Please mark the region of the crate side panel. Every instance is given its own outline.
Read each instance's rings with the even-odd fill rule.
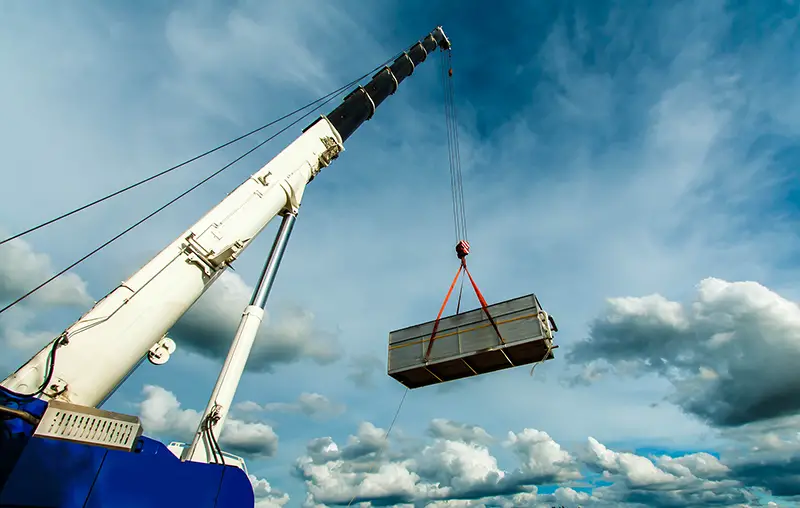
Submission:
[[[495,321],[507,320],[509,316],[525,311],[532,313],[538,313],[539,309],[534,295],[528,295],[489,306],[487,309]],[[477,325],[487,320],[482,308],[472,310],[451,316],[441,318],[437,334],[451,330]],[[389,337],[389,344],[396,344],[407,341],[412,341],[432,334],[434,321],[430,321],[390,332]]]
[[[524,314],[516,317],[513,321],[510,320],[502,325],[498,326],[506,343],[513,343],[521,341],[544,339],[544,331],[540,320],[537,315]]]
[[[503,319],[495,321],[502,337],[507,344],[522,341],[539,339],[543,338],[543,332],[538,316],[532,313],[530,308],[507,316]],[[487,319],[477,327],[462,333],[462,351],[479,351],[490,347],[494,347],[500,344],[500,340],[494,328]]]
[[[438,332],[432,348],[428,364],[430,365],[450,360],[462,354],[469,354],[501,347],[500,340],[490,321],[484,317],[476,323],[471,319],[464,319],[459,315],[446,321]],[[531,296],[517,300],[503,303],[503,313],[499,313],[495,321],[506,344],[539,340],[543,338],[543,329],[538,317],[538,307]],[[429,342],[430,336],[429,332],[403,342],[389,346],[390,353],[389,370],[394,371],[425,365],[424,358]],[[465,326],[455,327],[449,325],[458,322],[470,323]],[[416,330],[427,328],[427,325],[417,325]],[[478,316],[484,316],[480,309]]]
[[[433,345],[431,348],[431,354],[429,360],[432,363],[449,359],[460,354],[459,339],[459,334],[456,332],[442,337],[438,337],[433,341]],[[426,339],[423,350],[426,350],[430,341]],[[424,353],[420,356],[419,361],[422,362],[424,358]]]
[[[459,327],[469,326],[470,324],[479,322],[484,318],[481,308],[477,311],[471,311],[453,316],[444,317],[440,320],[436,335],[444,334],[455,330]],[[423,338],[429,338],[433,332],[434,321],[417,325],[400,330],[394,331],[390,333],[389,343],[393,345],[404,342],[417,340]]]
[[[400,369],[404,369],[416,366],[421,363],[423,343],[416,343],[402,344],[398,346],[390,347],[389,351],[388,366],[389,371],[394,371]]]

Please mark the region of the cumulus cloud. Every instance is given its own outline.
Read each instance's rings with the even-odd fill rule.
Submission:
[[[68,273],[55,280],[12,308],[0,315],[0,343],[5,346],[26,352],[42,346],[59,333],[50,329],[50,324],[43,324],[37,318],[42,310],[63,307],[89,307],[93,302],[88,292],[86,281],[74,273]],[[10,303],[51,277],[55,272],[51,259],[47,254],[36,251],[31,244],[21,239],[15,239],[0,246],[0,307]],[[0,238],[6,238],[6,233],[0,229]]]
[[[323,395],[316,393],[301,393],[296,401],[287,403],[283,402],[267,403],[262,406],[255,402],[251,401],[244,401],[235,405],[238,410],[246,412],[256,412],[260,411],[273,412],[296,413],[304,414],[315,419],[323,419],[337,416],[343,413],[345,409],[344,405],[335,403]]]
[[[666,456],[660,457],[655,461],[633,453],[612,451],[590,436],[586,464],[603,473],[605,478],[616,482],[609,487],[597,489],[595,495],[606,502],[639,503],[649,506],[682,506],[715,505],[729,506],[751,502],[753,498],[739,481],[727,477],[731,470],[717,459],[706,453],[691,454],[676,458]]]
[[[252,288],[245,283],[238,274],[226,272],[215,283],[172,328],[171,334],[180,344],[200,353],[215,358],[225,358],[238,326],[241,315],[252,294]],[[293,308],[280,315],[280,319],[273,322],[269,313],[266,314],[247,364],[247,370],[259,372],[271,372],[277,364],[294,363],[306,358],[323,365],[339,360],[340,355],[335,335],[317,328],[313,313],[307,310]]]
[[[31,244],[19,238],[0,245],[0,302],[8,303],[18,298],[54,275],[55,271],[50,258],[47,254],[36,251]],[[67,273],[56,279],[29,297],[29,301],[40,305],[61,306],[74,306],[89,305],[93,303],[88,293],[86,282],[79,276],[73,273]],[[0,229],[0,237],[5,238],[4,232]]]
[[[344,506],[353,501],[354,506],[497,507],[550,507],[554,505],[594,507],[650,507],[718,506],[731,507],[760,506],[764,495],[795,496],[799,492],[795,479],[798,472],[793,450],[769,456],[748,457],[740,441],[727,458],[700,451],[677,454],[657,453],[646,455],[629,451],[614,450],[591,437],[571,454],[545,432],[530,428],[508,433],[501,445],[513,452],[517,462],[514,468],[503,467],[497,454],[488,446],[471,441],[471,435],[428,431],[432,440],[402,452],[393,451],[382,430],[363,422],[356,434],[349,436],[346,445],[340,448],[332,437],[315,438],[309,442],[305,454],[296,461],[296,474],[305,480],[308,494],[305,506]],[[431,428],[462,429],[471,426],[438,420]],[[541,492],[546,485],[550,493]]]
[[[147,385],[143,389],[144,400],[139,403],[139,414],[146,432],[156,435],[190,442],[200,421],[200,412],[184,408],[173,393],[159,386]],[[245,422],[229,415],[220,438],[220,444],[224,450],[248,458],[258,458],[275,456],[278,444],[278,437],[269,425],[259,422]]]
[[[694,301],[687,305],[671,301],[660,295],[610,299],[605,313],[592,322],[588,339],[575,346],[568,356],[570,362],[596,369],[598,364],[610,365],[620,372],[634,375],[655,374],[671,381],[675,388],[673,400],[687,412],[718,426],[736,426],[794,414],[800,412],[800,399],[796,396],[800,387],[800,306],[756,282],[730,282],[708,277],[699,283]]]
[[[253,486],[256,501],[255,508],[277,508],[282,507],[287,504],[290,498],[287,494],[273,488],[267,480],[262,478],[258,478],[253,475],[248,475]]]
[[[520,460],[520,467],[510,471],[504,470],[487,446],[475,441],[491,441],[491,436],[480,428],[436,419],[428,430],[433,436],[433,441],[412,450],[401,452],[391,450],[384,431],[367,422],[361,424],[356,435],[351,435],[342,449],[331,437],[316,438],[308,443],[306,454],[297,460],[296,472],[305,482],[312,502],[330,505],[348,504],[353,498],[355,502],[369,502],[373,506],[384,506],[408,503],[442,502],[432,506],[474,506],[470,504],[448,504],[458,500],[467,501],[489,498],[520,499],[536,495],[536,485],[567,482],[581,478],[574,458],[543,432],[529,429],[509,434],[505,443]]]

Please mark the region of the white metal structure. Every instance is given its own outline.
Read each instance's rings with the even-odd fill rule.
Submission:
[[[297,211],[293,210],[284,213],[282,223],[271,251],[264,267],[250,303],[245,309],[230,349],[207,406],[191,444],[183,453],[182,458],[199,462],[207,462],[212,456],[217,461],[224,462],[224,453],[216,442],[220,435],[263,317],[267,299],[293,227]]]
[[[165,364],[177,346],[165,334],[268,224],[276,215],[283,215],[284,221],[251,302],[246,309],[195,438],[190,446],[174,442],[169,448],[185,460],[208,462],[210,454],[221,451],[216,443],[231,404],[264,312],[267,297],[307,184],[344,151],[343,142],[364,122],[371,118],[376,109],[435,48],[450,49],[450,43],[441,28],[437,28],[377,73],[365,87],[359,87],[344,99],[341,105],[306,128],[298,138],[237,188],[138,271],[92,307],[89,311],[1,383],[6,389],[23,394],[32,394],[52,403],[53,411],[84,413],[100,421],[112,414],[93,409],[102,404],[145,358],[155,365]],[[223,462],[245,465],[241,458],[222,452]],[[139,430],[138,420],[127,422],[133,435]],[[71,430],[55,426],[52,431],[65,437]]]
[[[143,430],[138,417],[92,408],[88,408],[58,401],[52,401],[48,406],[34,432],[34,436],[53,438],[103,446],[115,449],[131,451]]]
[[[93,407],[102,403],[150,350],[261,231],[279,212],[296,210],[308,182],[343,151],[342,139],[329,121],[323,117],[266,165],[255,173],[183,234],[131,277],[119,286],[64,332],[62,345],[56,348],[57,359],[49,385],[44,390],[44,397]],[[22,393],[36,391],[44,378],[55,339],[1,384],[7,388]],[[86,368],[86,361],[91,361],[92,368]]]

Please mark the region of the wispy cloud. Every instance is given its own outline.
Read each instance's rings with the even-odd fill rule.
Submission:
[[[323,395],[316,393],[301,393],[295,402],[272,402],[261,405],[252,401],[244,401],[236,405],[237,410],[253,413],[262,411],[266,412],[289,413],[299,413],[319,420],[335,417],[343,413],[346,409],[344,405],[335,403]]]

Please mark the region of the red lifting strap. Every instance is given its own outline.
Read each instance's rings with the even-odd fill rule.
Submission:
[[[488,310],[488,305],[474,280],[471,275],[467,267],[465,257],[461,257],[461,264],[454,279],[453,280],[434,323],[433,329],[427,350],[425,356],[425,363],[429,360],[434,340],[435,340],[442,315],[463,268],[467,274],[484,312],[493,327],[499,338],[501,343],[506,344],[495,322]]]

